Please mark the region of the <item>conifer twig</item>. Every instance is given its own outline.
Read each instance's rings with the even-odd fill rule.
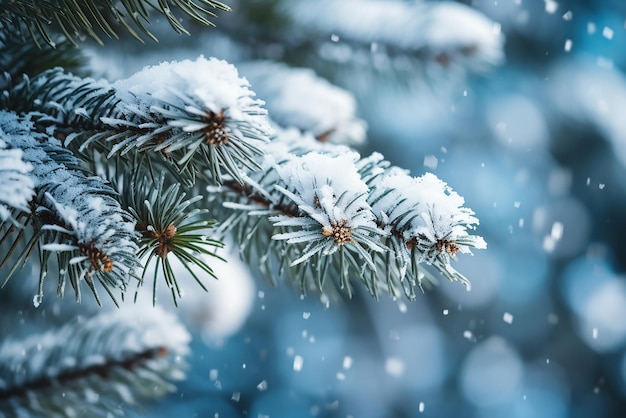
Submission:
[[[83,0],[79,2],[66,2],[58,0],[44,0],[35,2],[24,0],[13,0],[0,3],[0,26],[6,25],[23,38],[24,27],[36,42],[40,35],[51,47],[55,45],[50,32],[54,30],[64,34],[72,43],[76,44],[76,40],[85,34],[103,45],[100,35],[118,39],[120,32],[125,32],[143,43],[142,38],[135,28],[154,41],[158,39],[149,31],[151,11],[165,17],[175,32],[190,35],[181,23],[178,16],[174,14],[174,10],[180,10],[183,14],[204,25],[215,26],[209,19],[217,16],[214,11],[230,11],[229,7],[223,3],[215,0],[147,0],[118,2],[111,0]]]

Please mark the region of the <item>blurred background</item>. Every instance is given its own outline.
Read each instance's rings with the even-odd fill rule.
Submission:
[[[204,306],[184,316],[194,336],[187,377],[169,397],[145,406],[140,415],[154,417],[353,417],[584,418],[626,416],[626,212],[626,4],[621,0],[478,0],[461,2],[349,1],[354,13],[345,16],[331,7],[342,2],[306,2],[244,0],[228,3],[235,11],[218,17],[216,30],[191,26],[192,38],[173,36],[165,26],[157,44],[141,45],[130,39],[87,48],[92,72],[112,80],[165,60],[215,56],[240,66],[244,76],[247,61],[263,59],[315,70],[317,75],[344,89],[356,99],[356,114],[367,123],[367,140],[355,146],[363,156],[375,151],[416,176],[432,171],[465,198],[481,222],[477,232],[487,240],[489,248],[458,259],[454,266],[472,281],[471,290],[443,280],[419,293],[416,302],[384,295],[377,301],[359,290],[352,299],[330,304],[315,295],[302,296],[284,282],[273,288],[233,259]],[[415,9],[415,16],[395,21],[384,13],[373,17],[372,12],[393,4]],[[272,107],[277,106],[249,72],[253,90]]]

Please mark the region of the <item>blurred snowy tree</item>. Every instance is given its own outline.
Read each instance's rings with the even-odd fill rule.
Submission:
[[[485,71],[503,61],[503,39],[499,26],[468,6],[452,2],[414,3],[398,1],[241,1],[231,7],[212,0],[134,1],[89,1],[81,2],[41,1],[0,1],[0,103],[0,269],[4,300],[15,299],[2,307],[4,321],[25,309],[52,309],[48,327],[32,325],[17,332],[4,323],[2,332],[14,335],[0,345],[0,410],[7,416],[73,416],[106,412],[119,413],[138,396],[158,396],[170,387],[162,379],[179,377],[189,337],[180,323],[159,311],[133,309],[127,299],[141,300],[142,285],[152,285],[152,305],[163,303],[162,287],[184,306],[183,276],[191,276],[204,290],[212,278],[221,278],[213,267],[222,261],[223,240],[236,249],[253,272],[261,273],[274,283],[284,277],[305,292],[316,291],[326,300],[352,295],[358,282],[375,298],[382,291],[415,299],[415,289],[436,280],[434,271],[453,281],[469,282],[451,264],[458,254],[487,246],[483,238],[472,233],[479,221],[460,196],[432,173],[416,177],[386,161],[378,151],[362,158],[352,147],[365,149],[366,123],[357,114],[357,104],[369,100],[364,88],[390,82],[407,89],[462,79],[467,71]],[[216,55],[236,62],[236,66],[216,58],[169,61],[126,75],[120,62],[142,58],[126,43],[92,47],[85,36],[102,45],[107,37],[158,38],[167,49],[175,44],[162,24],[181,34],[199,31],[196,24],[210,25],[219,10],[221,27],[188,39],[190,45],[209,42]],[[71,308],[43,298],[51,278],[62,297],[68,282],[78,302],[85,284],[100,306],[110,304],[99,296],[104,290],[120,312]],[[85,42],[91,65],[82,51],[72,45]],[[322,75],[355,92],[333,86]],[[112,80],[90,78],[89,74],[106,75]],[[241,298],[236,288],[228,297]]]

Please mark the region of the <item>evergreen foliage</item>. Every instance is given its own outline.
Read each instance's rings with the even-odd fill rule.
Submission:
[[[99,287],[118,305],[132,284],[141,293],[149,266],[156,265],[152,279],[153,304],[157,304],[157,283],[163,279],[176,304],[183,295],[171,263],[175,257],[203,289],[205,280],[217,278],[206,255],[219,261],[223,240],[232,240],[245,261],[275,283],[284,277],[305,292],[351,296],[356,285],[363,285],[374,297],[384,290],[413,299],[424,278],[435,280],[431,270],[467,284],[468,280],[451,266],[457,254],[487,247],[482,237],[472,234],[479,221],[458,194],[431,173],[415,178],[377,153],[364,158],[346,146],[364,142],[366,124],[357,117],[354,98],[310,72],[265,61],[242,66],[252,84],[230,63],[213,58],[161,63],[118,81],[96,80],[82,74],[80,52],[72,47],[84,34],[102,44],[101,34],[116,38],[122,30],[140,40],[140,32],[155,40],[149,29],[151,12],[165,17],[176,33],[188,33],[174,13],[179,11],[193,21],[209,26],[215,10],[230,9],[217,1],[80,1],[0,1],[0,44],[3,48],[0,79],[0,279],[3,285],[28,264],[40,267],[35,307],[42,303],[46,277],[58,277],[57,292],[62,297],[68,280],[79,302],[86,283],[100,305]],[[135,327],[123,328],[125,318],[97,316],[84,323],[74,321],[54,333],[37,336],[50,344],[33,360],[16,359],[14,345],[27,345],[33,353],[36,341],[6,342],[0,348],[0,401],[15,411],[49,412],[53,414],[119,412],[113,402],[131,403],[131,392],[142,392],[170,374],[171,368],[156,358],[166,341],[136,345],[130,333],[145,331]],[[447,66],[456,59],[458,65],[480,68],[499,62],[501,42],[484,45],[480,36],[467,44],[443,41],[431,33],[408,44],[392,32],[379,34],[393,62],[404,50],[412,63],[432,59]],[[326,4],[322,8],[302,1],[273,9],[263,1],[260,8],[306,30],[326,20],[323,33],[339,33],[354,43],[355,51],[368,50],[361,40],[368,36],[319,10],[356,6]],[[69,391],[67,405],[31,393],[52,390],[52,381]],[[405,17],[424,23],[429,17],[416,18],[419,10],[435,15],[435,8],[420,8]],[[97,386],[98,397],[80,387],[84,379]],[[403,13],[410,6],[400,3],[383,13]],[[307,40],[301,36],[285,47],[299,49]],[[290,97],[291,84],[310,88]],[[325,57],[338,64],[337,50],[327,51]],[[242,19],[250,16],[253,5],[242,6]],[[6,375],[17,370],[26,373],[7,382]],[[225,25],[226,34],[238,29],[236,22]],[[174,351],[184,353],[185,337]],[[246,42],[246,30],[233,38]],[[64,348],[65,339],[82,342]],[[263,94],[256,97],[255,84]]]

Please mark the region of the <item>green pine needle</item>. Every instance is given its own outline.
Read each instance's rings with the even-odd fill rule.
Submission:
[[[203,290],[207,290],[203,282],[205,275],[217,279],[213,270],[205,260],[204,256],[209,256],[225,262],[214,250],[225,246],[221,241],[207,237],[207,230],[214,227],[216,221],[209,217],[208,209],[194,207],[203,197],[198,195],[186,200],[186,195],[181,189],[181,185],[176,183],[164,188],[165,177],[163,173],[156,182],[147,177],[125,179],[126,185],[122,198],[128,206],[128,210],[137,220],[137,228],[140,235],[138,258],[143,261],[144,267],[141,283],[144,282],[150,265],[154,263],[153,303],[156,303],[156,289],[159,276],[163,276],[165,283],[172,291],[172,295],[175,305],[182,295],[171,261],[175,257],[191,275]],[[204,274],[200,275],[193,267],[199,268]]]
[[[176,9],[198,23],[208,26],[214,26],[213,22],[208,19],[218,17],[214,11],[231,11],[228,6],[218,1],[212,0],[161,0],[157,2],[149,0],[140,0],[118,2],[111,0],[88,0],[67,2],[60,0],[41,1],[17,0],[0,3],[0,27],[4,25],[11,28],[17,37],[25,38],[25,31],[38,46],[43,41],[54,48],[55,44],[51,32],[63,33],[70,42],[77,44],[76,40],[86,35],[103,45],[101,35],[111,38],[119,39],[119,33],[125,32],[143,43],[140,33],[157,42],[157,39],[148,28],[150,24],[150,11],[167,18],[173,30],[180,34],[190,35],[180,21],[180,14],[175,13]]]

